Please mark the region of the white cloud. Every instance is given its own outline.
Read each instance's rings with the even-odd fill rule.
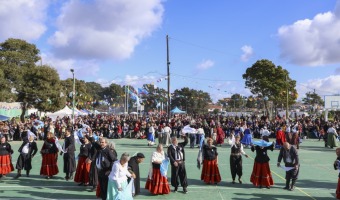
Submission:
[[[151,35],[153,31],[160,27],[164,9],[163,10],[162,0],[100,0],[86,1],[75,0],[65,3],[62,8],[61,13],[57,20],[57,30],[52,37],[49,38],[49,42],[54,46],[54,52],[58,55],[66,58],[105,59],[124,59],[129,58],[134,51],[134,48],[145,38]]]
[[[47,9],[50,2],[49,0],[44,1],[38,0],[0,0],[0,25],[1,29],[0,34],[0,40],[5,40],[9,38],[17,38],[32,41],[30,40],[35,40],[42,36],[42,35],[47,29],[44,23],[47,17]]]
[[[63,79],[72,78],[72,74],[69,69],[74,69],[75,74],[75,78],[78,79],[83,80],[85,75],[86,76],[96,76],[100,68],[99,67],[98,63],[94,60],[86,60],[86,61],[70,59],[60,59],[50,54],[43,53],[41,54],[42,58],[42,64],[44,65],[48,65],[54,68],[58,71],[59,74],[61,79]]]
[[[313,66],[336,63],[340,62],[339,51],[340,53],[340,1],[337,1],[337,4],[333,12],[329,12],[317,14],[313,19],[305,19],[297,21],[293,24],[280,27],[278,31],[278,36],[280,43],[281,53],[281,57],[288,60],[289,62],[300,65]]]
[[[320,95],[321,97],[325,95],[329,95],[338,94],[340,93],[340,75],[332,75],[327,77],[323,78],[308,80],[307,82],[300,84],[297,85],[298,95],[299,93],[299,99],[304,97],[307,92],[312,92],[315,88],[316,93]]]
[[[100,84],[104,87],[106,87],[113,83],[120,85],[130,85],[136,87],[142,87],[143,84],[149,84],[155,82],[157,79],[158,78],[153,76],[149,76],[143,75],[145,76],[131,75],[127,75],[123,78],[120,76],[115,77],[114,79],[109,81],[110,80],[102,79],[97,79],[96,82]]]
[[[214,66],[215,63],[211,60],[209,58],[208,60],[204,60],[199,64],[197,65],[197,69],[202,70],[206,70]]]
[[[245,62],[246,62],[250,59],[253,54],[253,48],[251,46],[245,45],[243,47],[242,45],[241,51],[242,49],[243,53],[241,56],[241,60]]]

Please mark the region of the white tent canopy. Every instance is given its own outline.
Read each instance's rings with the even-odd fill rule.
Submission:
[[[60,110],[53,113],[47,113],[47,116],[51,118],[53,119],[51,120],[55,120],[58,116],[62,118],[62,117],[67,116],[71,116],[72,114],[72,109],[71,109],[67,106],[64,107],[64,108]],[[75,113],[76,115],[76,112]]]

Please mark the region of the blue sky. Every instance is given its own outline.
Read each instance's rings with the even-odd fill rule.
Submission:
[[[94,81],[106,86],[111,83],[128,84],[138,87],[152,83],[159,87],[166,88],[166,35],[169,35],[171,83],[171,90],[187,87],[208,92],[214,100],[230,96],[234,93],[251,94],[245,87],[242,75],[248,67],[260,59],[268,59],[288,70],[292,78],[296,80],[300,99],[307,92],[315,89],[319,95],[340,94],[340,1],[332,0],[282,0],[278,1],[266,0],[253,1],[247,0],[228,1],[226,0],[202,1],[192,0],[93,0],[18,0],[14,1],[0,0],[0,27],[7,27],[0,30],[0,42],[10,37],[23,39],[34,44],[40,49],[43,62],[57,69],[62,79],[73,77],[69,69],[75,68],[76,78],[88,81]]]

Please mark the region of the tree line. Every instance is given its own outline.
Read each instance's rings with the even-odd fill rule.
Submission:
[[[22,102],[22,113],[21,118],[23,121],[24,115],[28,108],[33,107],[41,111],[48,112],[53,112],[62,108],[66,105],[72,106],[72,99],[75,94],[76,103],[75,106],[79,109],[83,108],[90,109],[102,106],[120,107],[124,105],[125,99],[125,95],[130,91],[139,96],[138,100],[129,98],[129,105],[132,106],[138,104],[143,105],[145,111],[156,110],[167,106],[167,91],[152,84],[144,84],[142,88],[146,90],[147,94],[138,94],[137,87],[114,84],[104,87],[97,83],[93,82],[86,82],[82,80],[75,79],[76,93],[73,94],[73,79],[69,78],[65,80],[61,80],[57,71],[53,66],[38,64],[41,60],[40,51],[35,45],[20,39],[10,38],[0,44],[0,101],[5,102]],[[225,98],[218,100],[218,104],[236,108],[253,108],[261,104],[268,110],[268,102],[273,102],[273,106],[279,106],[283,104],[288,100],[289,105],[293,105],[298,97],[296,89],[296,81],[289,77],[289,72],[282,67],[276,65],[270,61],[264,59],[258,61],[249,67],[243,75],[245,82],[245,86],[250,90],[253,95],[246,97],[234,93],[230,98]],[[174,91],[171,95],[171,108],[177,107],[189,113],[201,114],[206,112],[208,106],[212,101],[210,94],[201,90],[195,90],[187,87],[183,87]],[[313,102],[321,103],[321,99],[315,92],[307,94],[306,102]]]

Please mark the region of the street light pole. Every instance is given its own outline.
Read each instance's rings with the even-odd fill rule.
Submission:
[[[70,69],[71,73],[72,71],[73,77],[73,85],[72,100],[72,121],[73,127],[75,122],[74,116],[75,106],[75,78],[74,69]]]

